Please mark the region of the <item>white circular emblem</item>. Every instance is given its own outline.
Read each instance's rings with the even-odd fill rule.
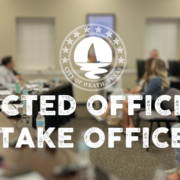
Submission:
[[[60,49],[59,58],[60,65],[63,73],[69,82],[70,82],[75,86],[81,89],[89,91],[93,91],[102,90],[110,87],[117,83],[117,82],[122,75],[126,66],[126,49],[124,44],[122,40],[118,34],[111,29],[103,25],[97,24],[89,24],[78,27],[69,33],[63,42]]]

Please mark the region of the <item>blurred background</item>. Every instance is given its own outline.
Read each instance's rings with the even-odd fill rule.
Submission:
[[[95,118],[87,111],[86,102],[92,95],[101,93],[97,92],[83,91],[77,88],[73,87],[70,83],[64,82],[65,78],[60,68],[59,61],[59,51],[65,37],[74,29],[82,25],[90,23],[97,23],[105,25],[117,32],[122,39],[126,47],[127,53],[127,66],[125,72],[118,83],[118,88],[122,89],[127,88],[131,89],[137,85],[145,70],[145,61],[148,59],[152,60],[162,59],[165,63],[168,70],[168,77],[170,81],[170,87],[180,88],[180,0],[0,0],[0,59],[5,57],[3,66],[0,66],[0,84],[8,89],[7,82],[10,82],[17,93],[21,94],[21,88],[16,81],[18,79],[22,86],[30,80],[34,80],[30,84],[31,93],[43,94],[43,93],[57,96],[63,94],[73,96],[77,103],[76,112],[69,116],[46,116],[44,118],[37,116],[39,109],[39,95],[38,102],[34,101],[33,117],[27,117],[33,121],[23,121],[21,117],[18,119],[11,119],[0,113],[1,127],[10,127],[12,126],[16,128],[15,135],[11,133],[11,140],[10,144],[15,144],[20,131],[23,127],[27,127],[36,135],[36,123],[43,120],[45,128],[54,127],[56,128],[51,137],[56,142],[58,138],[58,127],[64,127],[66,128],[73,127],[72,141],[75,145],[74,150],[75,154],[78,148],[79,134],[83,129],[88,129],[92,127],[98,127],[102,129],[106,136],[106,140],[103,146],[97,149],[91,149],[90,154],[90,158],[93,163],[109,170],[119,177],[125,180],[133,179],[144,180],[152,176],[155,167],[160,166],[167,170],[175,167],[175,155],[172,148],[161,149],[156,147],[151,144],[151,149],[148,154],[142,147],[142,135],[139,136],[139,142],[133,142],[133,148],[127,149],[125,146],[126,140],[125,136],[121,135],[122,141],[115,143],[115,148],[108,148],[108,128],[114,126],[121,126],[118,124],[113,124],[106,122],[99,123],[99,119]],[[66,158],[62,159],[63,150],[57,148],[55,153],[48,153],[41,157],[38,148],[35,151],[29,148],[21,149],[17,151],[12,148],[7,149],[0,147],[0,154],[8,161],[17,162],[24,168],[24,164],[43,175],[47,179],[57,179],[52,177],[52,172],[53,168],[66,162]],[[167,141],[171,145],[171,139],[164,133],[160,138],[161,142]],[[113,92],[114,87],[103,92],[108,101],[107,95]],[[98,139],[98,134],[92,135],[92,141],[96,142]],[[58,109],[58,100],[54,101],[54,111]],[[150,123],[144,121],[141,126],[148,127]],[[8,95],[2,88],[0,94]],[[92,52],[91,61],[96,62]],[[152,128],[159,128],[159,123]],[[6,75],[8,68],[11,74]],[[4,139],[0,137],[0,145]],[[51,84],[45,84],[49,79]],[[28,95],[28,90],[22,92]],[[48,80],[44,82],[39,81],[44,79]],[[81,174],[75,178],[80,179]],[[37,86],[32,87],[35,82]],[[146,83],[142,83],[144,88]],[[15,80],[14,73],[17,75]],[[24,108],[26,104],[21,105]],[[16,73],[12,71],[16,69]],[[138,114],[134,119],[138,118]]]
[[[48,73],[49,69],[55,69],[59,72],[60,71],[59,60],[59,50],[62,42],[68,33],[78,26],[88,23],[91,19],[91,15],[113,15],[112,19],[107,17],[106,19],[102,18],[102,23],[108,21],[110,26],[119,34],[124,42],[127,49],[127,68],[122,78],[122,82],[121,83],[123,88],[131,88],[135,86],[138,78],[137,73],[137,59],[142,60],[149,58],[151,50],[156,49],[159,51],[159,57],[165,61],[167,65],[169,60],[178,60],[180,57],[180,38],[179,34],[180,20],[180,12],[179,10],[180,4],[179,0],[97,0],[33,0],[29,1],[17,0],[0,0],[0,58],[9,55],[13,56],[15,61],[15,69],[22,74],[23,74],[26,79],[31,78],[36,76],[38,70]],[[83,93],[81,90],[74,88],[74,94],[78,103],[84,103],[93,93],[89,92]]]

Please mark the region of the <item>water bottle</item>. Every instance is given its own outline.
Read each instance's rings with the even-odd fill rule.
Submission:
[[[43,90],[43,86],[44,86],[42,82],[39,82],[39,92],[42,92]]]
[[[88,147],[84,140],[84,135],[85,131],[82,131],[80,135],[80,138],[78,142],[78,152],[79,162],[80,166],[85,166],[85,167],[89,165],[90,163],[90,150],[89,145]]]
[[[42,127],[44,132],[45,130],[45,119],[43,115],[42,116],[40,112],[38,112],[38,114],[36,118],[36,127],[39,128],[41,127],[41,129]]]
[[[19,81],[16,81],[15,85],[15,89],[14,90],[16,94],[20,94],[21,92],[21,83],[20,85]]]
[[[14,88],[15,96],[16,94],[19,98],[20,101],[21,99],[21,85],[18,80],[17,80],[15,84],[15,90]]]
[[[27,104],[26,101],[23,101],[23,114],[26,115],[26,108]],[[23,90],[23,95],[28,95],[28,90]]]

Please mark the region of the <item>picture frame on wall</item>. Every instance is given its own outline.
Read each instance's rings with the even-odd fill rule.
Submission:
[[[115,31],[116,30],[115,27],[116,27],[115,24],[116,19],[114,14],[87,14],[86,19],[86,23],[89,24],[100,24],[106,26]],[[105,35],[106,37],[107,30],[103,29],[102,30],[101,34]],[[90,34],[91,32],[93,30],[90,30]]]

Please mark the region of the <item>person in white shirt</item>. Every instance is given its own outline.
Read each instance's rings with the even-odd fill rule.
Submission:
[[[15,77],[15,76],[13,72],[14,62],[13,58],[9,56],[10,57],[6,57],[2,59],[2,63],[0,67],[0,85],[6,88],[13,88],[15,83],[19,80]]]

